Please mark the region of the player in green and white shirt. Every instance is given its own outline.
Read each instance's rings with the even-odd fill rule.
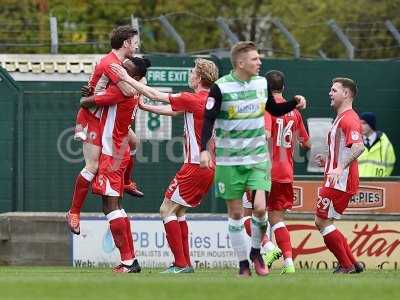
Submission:
[[[206,106],[201,145],[200,166],[209,167],[211,162],[210,155],[206,148],[207,143],[215,129],[216,174],[215,179],[217,197],[226,200],[228,212],[228,229],[231,242],[239,261],[239,274],[243,276],[250,276],[249,262],[247,258],[247,246],[243,229],[243,219],[242,196],[246,189],[255,191],[251,230],[252,230],[250,258],[253,262],[257,275],[264,276],[269,273],[260,253],[261,238],[265,233],[267,225],[266,204],[266,195],[270,189],[270,164],[265,135],[264,116],[265,110],[276,116],[281,116],[295,108],[305,108],[305,99],[301,96],[295,96],[294,100],[277,104],[268,88],[266,79],[258,75],[261,65],[261,60],[254,42],[239,42],[231,49],[231,58],[234,69],[227,75],[217,80],[210,90]]]

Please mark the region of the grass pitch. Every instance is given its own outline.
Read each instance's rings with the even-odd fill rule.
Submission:
[[[112,300],[125,299],[143,300],[148,299],[162,300],[185,299],[206,299],[210,300],[235,299],[247,300],[264,299],[302,299],[313,300],[378,299],[400,299],[400,271],[370,271],[360,274],[332,274],[330,270],[323,271],[299,270],[295,274],[285,275],[280,275],[278,270],[273,270],[269,276],[263,278],[253,275],[250,279],[237,278],[237,270],[232,269],[218,270],[198,270],[193,274],[159,274],[160,270],[143,270],[141,274],[114,274],[108,269],[89,268],[85,269],[77,269],[70,267],[0,267],[0,300],[17,299],[43,300],[48,299],[78,299],[91,300],[108,299]]]

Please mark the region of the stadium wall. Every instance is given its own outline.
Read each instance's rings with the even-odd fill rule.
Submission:
[[[84,267],[111,267],[119,264],[119,253],[113,241],[106,218],[100,213],[82,214],[80,235],[72,235],[65,225],[65,213],[48,213],[14,212],[0,214],[0,265],[19,265],[29,266],[48,265]],[[379,214],[371,221],[371,214],[349,214],[336,224],[347,238],[351,249],[357,260],[363,263],[368,270],[398,270],[400,266],[400,234],[399,229],[400,216],[391,214]],[[226,215],[218,214],[189,214],[191,259],[195,268],[216,268],[237,267],[237,262],[227,234],[227,226]],[[336,259],[326,248],[319,232],[315,227],[312,214],[304,213],[289,213],[286,225],[291,234],[293,253],[297,269],[334,269],[337,265]],[[133,239],[135,243],[136,255],[143,268],[166,268],[173,259],[167,244],[162,222],[158,214],[130,214],[131,226],[133,226]],[[281,262],[276,262],[274,268],[281,268]]]
[[[0,192],[0,212],[17,211],[65,211],[69,205],[75,176],[83,166],[81,158],[80,145],[72,140],[73,127],[78,106],[79,88],[84,82],[85,74],[33,73],[10,72],[18,81],[14,82],[7,72],[0,68],[0,100],[1,128],[3,133],[0,138],[1,161],[0,180],[2,188]],[[353,78],[359,83],[360,93],[355,103],[356,109],[360,111],[374,111],[377,115],[379,128],[385,131],[395,146],[400,144],[400,129],[397,125],[396,119],[400,112],[400,107],[397,102],[400,97],[400,61],[334,61],[296,60],[264,60],[261,74],[271,69],[281,69],[286,75],[287,88],[285,93],[288,97],[295,94],[304,94],[310,103],[304,114],[305,119],[311,117],[334,117],[329,105],[328,94],[332,77],[345,76]],[[182,135],[182,120],[178,118],[172,121],[172,137],[176,138],[173,143],[167,140],[143,140],[139,151],[140,155],[134,174],[136,180],[145,193],[145,198],[140,200],[129,198],[125,205],[128,211],[143,212],[153,212],[157,211],[165,189],[181,164],[178,160],[171,160],[170,153],[175,158],[182,157],[181,144],[178,137]],[[195,57],[159,56],[150,56],[154,69],[163,70],[174,68],[189,69],[193,64]],[[187,80],[171,76],[171,78],[154,78],[148,81],[158,87],[167,87],[175,93],[187,88]],[[218,201],[212,192],[196,212],[225,212],[224,201]],[[294,172],[298,175],[307,175],[306,168],[307,157],[301,152]],[[100,211],[101,205],[99,200],[90,195],[83,211]],[[213,58],[219,67],[221,75],[228,73],[230,69],[229,58]],[[399,161],[394,174],[399,175]],[[397,157],[400,157],[400,150],[396,148]]]

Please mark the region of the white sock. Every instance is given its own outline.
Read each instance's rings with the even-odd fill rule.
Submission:
[[[252,217],[251,228],[252,235],[251,238],[251,244],[252,248],[259,249],[261,248],[261,238],[265,231],[267,223],[267,217],[265,216],[262,218],[258,218],[253,215]]]
[[[127,266],[129,266],[133,264],[134,259],[129,259],[131,260],[122,260],[121,263]]]
[[[96,175],[92,173],[85,168],[83,168],[80,173],[83,178],[84,178],[89,182],[91,182],[95,176]]]
[[[293,265],[293,259],[291,258],[285,258],[284,260],[284,264],[285,266],[289,266]]]
[[[270,241],[268,241],[263,247],[263,249],[266,251],[264,252],[269,252],[275,249],[277,247]]]
[[[248,248],[244,234],[244,230],[243,219],[236,220],[229,218],[228,221],[228,232],[231,243],[237,257],[239,261],[247,260],[248,255],[247,254]]]

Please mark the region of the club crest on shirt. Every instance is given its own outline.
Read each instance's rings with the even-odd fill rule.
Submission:
[[[223,194],[225,193],[225,184],[222,182],[218,182],[218,188],[220,193]]]
[[[215,103],[215,98],[211,97],[208,97],[207,100],[206,104],[206,108],[207,110],[211,110],[214,107]]]
[[[359,140],[360,136],[359,132],[355,131],[351,131],[351,137],[353,141],[355,141]]]

